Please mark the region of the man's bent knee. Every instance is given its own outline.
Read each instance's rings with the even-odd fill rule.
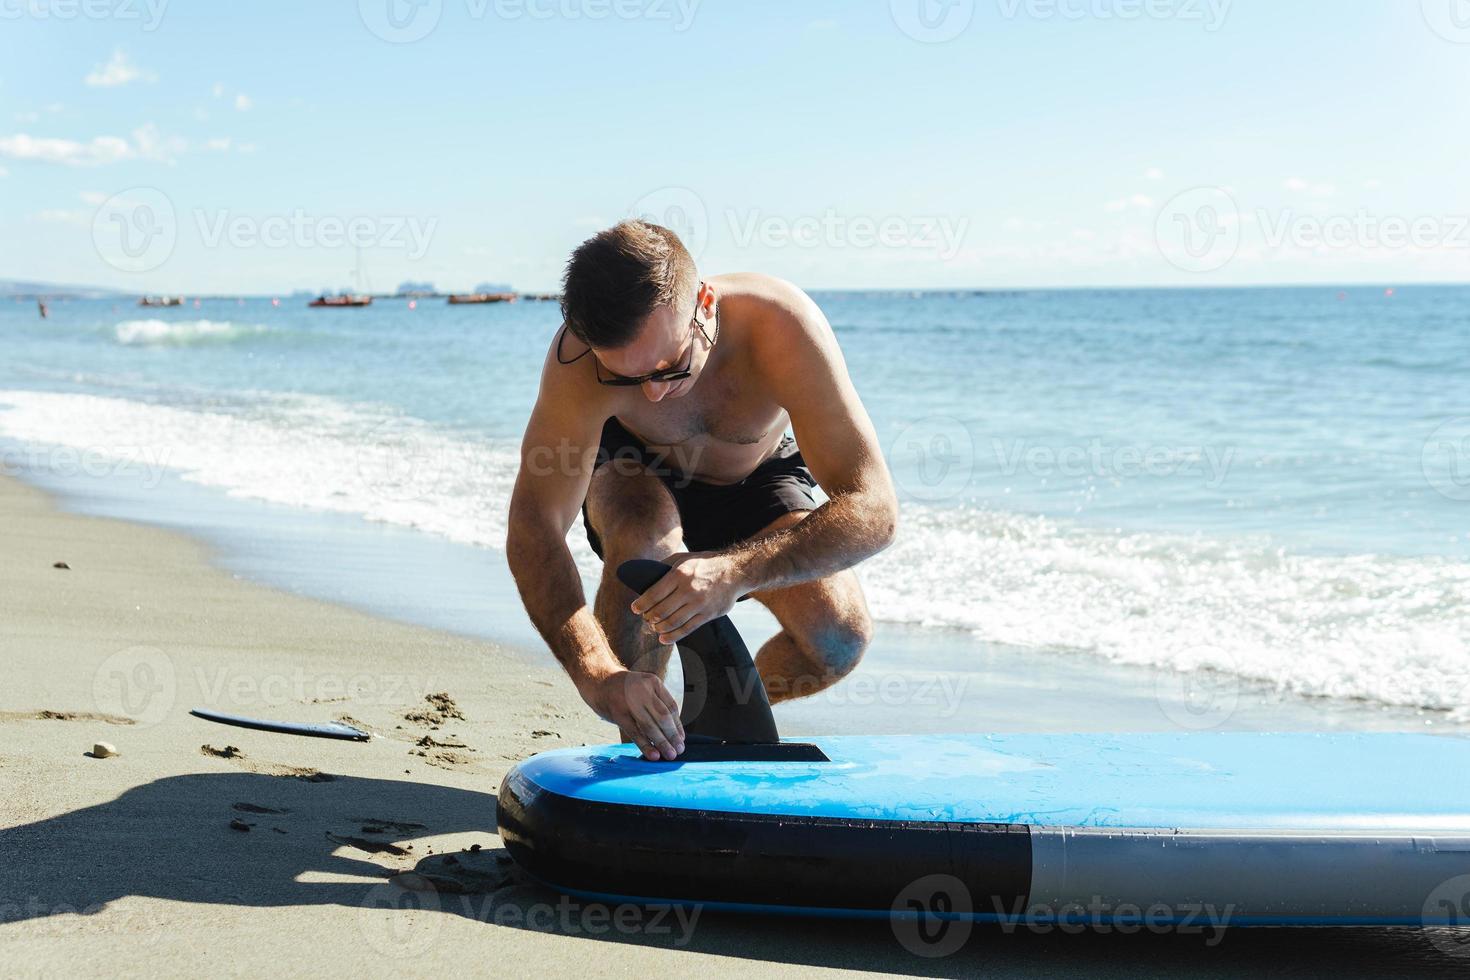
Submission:
[[[807,641],[809,655],[822,665],[824,670],[834,681],[845,677],[855,669],[872,640],[873,625],[866,611],[817,627]]]

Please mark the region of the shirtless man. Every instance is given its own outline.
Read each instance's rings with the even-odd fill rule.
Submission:
[[[854,389],[832,330],[813,300],[789,283],[753,273],[700,278],[691,257],[673,231],[645,222],[627,220],[581,244],[567,264],[562,305],[564,318],[545,358],[537,400],[523,439],[521,465],[509,510],[508,561],[530,617],[588,705],[651,759],[674,759],[685,747],[677,704],[662,682],[672,643],[728,611],[747,592],[771,610],[782,629],[761,647],[755,661],[772,703],[817,692],[851,672],[869,642],[872,626],[853,566],[891,543],[897,520],[897,499],[871,423]],[[605,563],[593,610],[589,608],[565,537],[580,509],[590,543]],[[674,569],[640,596],[616,578],[617,565],[631,558],[659,558]],[[819,506],[811,490],[818,484],[830,499]]]

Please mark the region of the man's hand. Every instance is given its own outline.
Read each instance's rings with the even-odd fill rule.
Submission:
[[[632,611],[640,616],[657,633],[660,643],[673,644],[704,624],[727,614],[746,587],[740,577],[735,561],[727,555],[713,552],[675,554],[665,561],[674,567],[631,604]]]
[[[621,670],[607,676],[599,682],[589,703],[599,715],[618,726],[624,737],[634,742],[650,762],[661,758],[672,761],[685,749],[685,734],[680,721],[678,704],[658,676],[649,672]]]

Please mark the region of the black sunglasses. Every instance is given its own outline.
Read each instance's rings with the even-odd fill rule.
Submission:
[[[699,326],[696,317],[691,319],[691,325],[687,356],[683,366],[653,372],[638,376],[625,376],[614,374],[606,378],[602,376],[601,363],[594,355],[595,372],[597,381],[603,385],[617,387],[629,387],[640,386],[649,382],[673,382],[685,379],[691,375],[692,361],[694,350],[694,332]]]
[[[603,377],[601,362],[594,356],[596,380],[602,385],[616,387],[630,387],[639,386],[650,382],[661,383],[674,382],[691,377],[694,348],[693,334],[697,330],[712,347],[715,341],[709,337],[704,326],[698,319],[698,301],[690,322],[690,338],[687,355],[683,366],[661,370],[638,376],[625,376],[614,374],[609,377]],[[561,336],[558,340],[558,362],[565,364],[572,363],[591,351],[590,349],[569,360],[563,360],[560,355]],[[700,282],[701,293],[705,283]]]

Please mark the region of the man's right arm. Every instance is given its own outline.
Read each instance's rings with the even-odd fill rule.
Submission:
[[[581,579],[566,542],[566,533],[578,514],[588,486],[603,419],[575,388],[574,373],[548,356],[537,401],[523,439],[520,467],[510,505],[506,556],[528,615],[590,708],[632,736],[648,758],[675,758],[685,741],[676,703],[656,674],[628,670],[616,657],[604,632],[586,602]]]

